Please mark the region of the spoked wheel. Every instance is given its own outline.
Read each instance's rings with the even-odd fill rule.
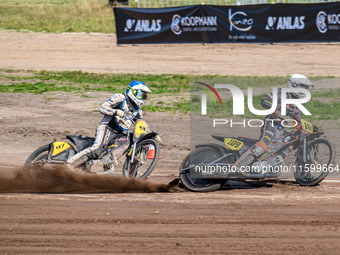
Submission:
[[[181,169],[187,169],[182,173],[180,173],[180,178],[184,186],[188,189],[195,192],[206,192],[218,190],[228,179],[207,179],[203,178],[201,174],[193,169],[188,169],[191,166],[196,166],[213,162],[219,158],[222,157],[222,153],[219,151],[209,147],[200,148],[193,151],[184,159],[181,165]]]
[[[307,144],[306,153],[306,158],[307,162],[303,162],[302,160],[298,158],[295,163],[296,164],[296,168],[294,172],[294,176],[296,180],[300,185],[305,186],[312,186],[316,185],[322,181],[329,173],[329,168],[331,164],[333,164],[335,156],[335,152],[334,148],[332,144],[329,140],[323,138],[319,138],[314,140]]]
[[[159,146],[158,142],[152,139],[146,139],[141,142],[136,146],[134,160],[135,161],[131,162],[131,156],[127,157],[123,167],[123,176],[129,178],[133,177],[141,179],[146,179],[151,173],[154,169],[158,161],[160,152]]]
[[[31,154],[24,164],[24,173],[26,177],[32,180],[39,182],[43,182],[48,181],[48,173],[41,167],[45,164],[43,163],[48,159],[48,155],[50,148],[49,144],[39,148]]]

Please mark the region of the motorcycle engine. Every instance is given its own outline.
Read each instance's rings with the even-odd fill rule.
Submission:
[[[281,168],[277,166],[285,165],[284,164],[284,160],[282,156],[281,155],[277,155],[267,159],[269,160],[254,162],[251,166],[252,172],[254,173],[267,174],[269,178],[270,177],[274,177],[278,176],[281,172]],[[275,174],[275,176],[270,176],[274,174]]]
[[[112,168],[113,166],[113,169],[116,164],[117,166],[117,161],[115,155],[110,154],[106,154],[101,160],[101,161],[103,165],[104,170],[108,170]]]

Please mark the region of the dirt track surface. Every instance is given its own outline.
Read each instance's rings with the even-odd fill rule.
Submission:
[[[12,180],[18,190],[13,193],[0,193],[0,254],[7,254],[229,254],[338,254],[340,233],[339,198],[340,186],[338,182],[326,181],[317,187],[305,188],[286,181],[275,183],[255,183],[249,184],[230,182],[220,191],[206,194],[185,192],[161,193],[156,189],[130,193],[94,193],[91,189],[72,194],[56,193],[28,193],[13,171],[22,164],[33,150],[56,139],[64,139],[65,134],[80,134],[93,136],[101,115],[95,111],[101,103],[109,98],[110,93],[86,93],[90,97],[85,98],[75,93],[55,93],[39,95],[25,94],[0,94],[0,161],[2,165],[0,179],[0,191]],[[339,75],[339,44],[219,45],[192,45],[116,46],[114,35],[100,35],[20,33],[0,31],[0,68],[63,70],[83,70],[95,72],[172,73],[255,75],[288,75],[295,71],[310,75]],[[162,160],[150,178],[150,182],[167,183],[174,179],[182,159],[187,155],[189,148],[189,116],[167,113],[147,113],[145,117],[152,129],[160,133],[165,144],[161,149]],[[337,125],[327,131],[338,149],[340,144]],[[258,137],[257,130],[247,136]],[[115,187],[111,192],[123,192]]]
[[[151,254],[339,254],[339,196],[339,185],[327,184],[312,190],[292,185],[280,185],[271,188],[239,189],[227,190],[205,194],[184,193],[124,194],[44,194],[40,195],[22,194],[9,194],[1,196],[1,239],[0,252],[5,254]]]
[[[42,70],[80,70],[92,72],[137,73],[152,73],[157,74],[168,73],[201,74],[238,75],[268,75],[287,76],[293,73],[301,73],[306,75],[321,76],[331,75],[340,77],[339,61],[340,55],[340,47],[339,43],[311,44],[208,44],[141,45],[135,46],[129,45],[117,46],[115,35],[90,34],[69,34],[23,33],[0,31],[0,68],[8,68]]]

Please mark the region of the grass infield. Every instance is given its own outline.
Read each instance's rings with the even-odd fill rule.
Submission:
[[[0,29],[10,29],[18,31],[23,31],[46,32],[52,33],[71,32],[84,32],[88,33],[92,32],[107,33],[115,33],[115,25],[112,7],[108,6],[108,0],[24,0],[0,0]]]
[[[97,74],[79,71],[34,71],[12,70],[0,70],[0,93],[25,93],[46,94],[46,100],[53,100],[52,94],[56,92],[70,92],[77,93],[82,97],[88,97],[87,92],[96,92],[105,91],[113,93],[125,92],[128,84],[133,80],[140,80],[146,83],[153,92],[147,106],[144,106],[145,110],[153,112],[155,111],[162,112],[166,111],[175,112],[180,112],[187,114],[190,110],[190,80],[195,79],[217,79],[222,78],[226,83],[235,85],[244,90],[251,86],[260,92],[253,97],[254,105],[255,109],[261,109],[260,102],[261,98],[270,91],[272,87],[283,87],[287,83],[288,77],[263,76],[195,76],[170,74],[158,75],[136,74]],[[307,118],[311,120],[335,120],[340,118],[340,89],[328,89],[312,93],[312,100],[305,104],[305,107],[311,111],[313,115]],[[226,109],[226,113],[232,109],[232,100],[224,100],[223,105]],[[199,100],[192,100],[191,109],[199,109],[200,105]],[[250,118],[254,117],[246,108],[245,117]],[[326,77],[310,77],[313,82]],[[210,114],[214,116],[213,110]],[[210,100],[208,103],[214,104]],[[209,107],[209,109],[214,109],[214,107]],[[247,102],[246,96],[244,101]]]

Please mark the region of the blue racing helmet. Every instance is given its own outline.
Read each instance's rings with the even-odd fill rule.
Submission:
[[[147,95],[148,93],[152,93],[150,89],[142,82],[138,81],[132,81],[128,87],[126,91],[126,95],[139,107],[143,105],[145,100],[147,99]]]

